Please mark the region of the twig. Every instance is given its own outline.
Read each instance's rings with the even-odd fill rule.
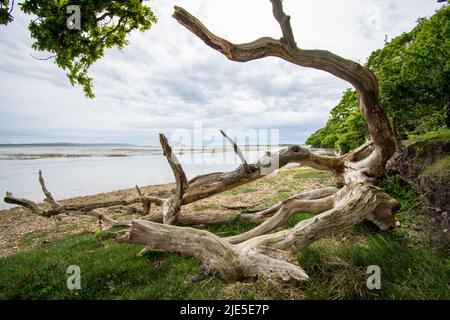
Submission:
[[[220,132],[233,146],[234,151],[239,157],[246,171],[246,172],[250,172],[250,169],[248,164],[242,152],[234,140],[232,139],[226,134],[224,130],[220,130]]]

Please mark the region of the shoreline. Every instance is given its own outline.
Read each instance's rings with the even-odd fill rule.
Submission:
[[[28,247],[27,243],[22,243],[30,241],[32,245],[41,237],[56,239],[60,236],[68,235],[83,232],[92,231],[96,226],[96,220],[90,217],[61,215],[57,217],[47,218],[32,214],[27,210],[21,207],[17,206],[12,208],[0,210],[0,257],[6,256],[33,248],[22,248],[22,246]],[[128,189],[121,189],[108,192],[68,198],[58,201],[63,204],[69,204],[88,203],[113,199],[123,199],[131,196],[135,196],[136,191],[133,187]],[[174,187],[174,183],[167,183],[140,187],[143,192],[149,192],[159,190],[169,190]],[[112,207],[102,211],[107,212],[116,218],[123,219],[128,215],[117,207]],[[46,206],[46,202],[39,202],[40,205]],[[160,208],[152,208],[154,213]],[[40,241],[45,244],[48,241]],[[36,237],[32,236],[34,232]]]
[[[229,213],[234,211],[223,206],[258,206],[265,207],[277,203],[287,197],[303,191],[308,191],[313,189],[332,185],[329,173],[301,167],[282,168],[271,175],[212,197],[201,200],[183,207],[183,213]],[[62,215],[50,218],[46,218],[34,215],[19,206],[9,209],[0,210],[0,257],[6,256],[31,249],[36,245],[50,243],[54,240],[63,236],[85,232],[92,232],[99,227],[97,221],[91,217],[72,216]],[[122,199],[136,195],[136,190],[131,188],[108,192],[57,200],[64,204],[88,203],[116,199]],[[114,219],[121,221],[128,221],[139,216],[129,214],[129,207],[117,206],[99,210]],[[159,191],[169,191],[175,187],[174,183],[139,186],[144,193]],[[162,213],[161,208],[153,205],[151,213]],[[277,179],[277,175],[282,175],[285,179]],[[141,204],[137,204],[132,207],[141,208]]]

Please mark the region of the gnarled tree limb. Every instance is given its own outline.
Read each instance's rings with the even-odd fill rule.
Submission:
[[[163,225],[157,223],[140,220],[133,221],[131,229],[121,240],[122,242],[142,244],[151,250],[175,252],[198,258],[206,270],[211,270],[221,279],[228,282],[236,281],[243,278],[249,278],[261,276],[287,280],[292,279],[305,280],[309,279],[302,268],[295,264],[293,255],[317,239],[339,232],[374,216],[376,216],[381,205],[386,212],[394,209],[397,203],[380,189],[363,183],[356,185],[349,185],[340,190],[336,195],[336,206],[310,219],[302,221],[293,228],[272,234],[259,236],[236,245],[207,231],[183,227]]]
[[[377,179],[383,176],[386,162],[394,152],[395,144],[387,116],[379,104],[377,79],[371,71],[359,64],[323,50],[307,50],[298,48],[290,23],[290,17],[283,12],[282,0],[270,0],[274,17],[280,25],[282,36],[281,40],[265,37],[243,44],[234,44],[213,34],[196,18],[184,9],[176,6],[173,16],[176,20],[212,48],[222,53],[230,60],[244,62],[271,56],[283,59],[296,65],[325,71],[352,84],[359,94],[359,104],[362,115],[367,124],[372,140],[348,155],[337,157],[322,157],[314,155],[306,149],[295,145],[267,155],[255,163],[249,164],[241,157],[243,164],[234,171],[199,176],[188,182],[181,166],[174,155],[165,136],[160,135],[161,146],[176,178],[176,189],[167,197],[144,196],[137,188],[139,196],[123,203],[151,202],[163,206],[162,224],[141,219],[133,221],[126,235],[121,238],[122,242],[142,244],[149,250],[160,250],[180,253],[198,258],[208,274],[214,274],[225,281],[233,281],[261,276],[284,279],[308,280],[308,276],[293,258],[295,254],[318,239],[340,232],[366,220],[371,221],[384,231],[394,226],[393,214],[398,206],[397,202],[382,190],[374,185]],[[292,197],[275,206],[258,213],[254,217],[270,217],[267,221],[252,230],[234,237],[221,238],[208,231],[170,225],[183,217],[180,213],[182,205],[194,202],[258,179],[288,164],[297,163],[317,169],[331,171],[339,185],[345,185],[340,190],[330,189]],[[26,199],[16,198],[8,192],[5,201],[23,206],[35,213],[48,217],[70,211],[77,211],[102,218],[96,210],[99,204],[80,206],[63,206],[58,204],[45,186],[42,179],[41,185],[47,200],[53,207],[49,210],[45,210],[33,202]],[[287,219],[298,211],[310,212],[318,215],[299,223],[291,229],[268,233],[283,224]],[[147,215],[144,219],[155,220],[152,215]],[[102,203],[103,206],[110,205],[118,202]],[[232,142],[239,156],[237,146]]]
[[[294,200],[314,200],[324,198],[334,194],[339,190],[333,187],[326,187],[328,188],[323,188],[298,194],[291,197],[286,200],[279,203],[273,206],[263,210],[249,211],[244,212],[241,216],[246,219],[253,221],[260,221],[266,219],[270,217],[274,214],[281,209],[285,202],[291,199]]]
[[[41,170],[39,170],[39,181],[45,196],[45,201],[50,204],[51,208],[47,210],[29,199],[18,198],[8,191],[4,199],[5,203],[15,204],[27,208],[34,214],[48,218],[56,216],[64,213],[68,214],[70,213],[78,215],[91,216],[96,218],[112,226],[117,226],[119,225],[128,226],[128,224],[118,222],[110,218],[106,215],[95,210],[98,204],[69,206],[59,204],[48,190]]]
[[[182,25],[188,29],[212,48],[222,53],[232,61],[244,62],[271,56],[278,57],[300,66],[326,71],[352,84],[359,94],[360,108],[367,125],[375,146],[375,150],[365,161],[362,165],[366,175],[376,178],[381,177],[384,172],[384,166],[395,150],[395,145],[391,128],[386,115],[378,103],[378,84],[375,75],[368,69],[355,62],[343,58],[330,52],[322,50],[305,50],[297,47],[290,24],[290,19],[283,11],[282,0],[271,0],[275,20],[279,22],[283,36],[280,41],[269,38],[262,38],[248,44],[234,44],[213,34],[196,18],[184,9],[180,7],[175,7],[173,17]],[[356,170],[362,170],[358,166]]]
[[[153,202],[147,201],[146,202],[144,195],[138,185],[135,186],[135,187],[138,194],[141,199],[143,204],[143,208],[142,215],[144,215],[145,216],[150,214],[151,207],[151,203]]]
[[[334,202],[334,196],[332,195],[324,198],[313,200],[300,200],[294,197],[288,199],[283,201],[277,213],[261,224],[257,227],[244,233],[226,239],[231,243],[235,244],[240,243],[260,235],[265,234],[281,226],[292,216],[296,213],[303,212],[317,214],[332,209]]]
[[[49,203],[52,207],[53,209],[57,209],[61,207],[61,205],[55,200],[53,196],[48,190],[45,184],[44,178],[43,178],[41,169],[38,173],[39,175],[39,181],[43,192],[45,196],[45,201]]]
[[[183,200],[183,196],[189,186],[186,176],[182,167],[172,150],[168,142],[166,137],[162,134],[160,134],[160,142],[163,149],[163,152],[171,167],[175,177],[176,181],[176,187],[174,195],[168,199],[163,202],[163,220],[164,224],[175,224],[177,220],[178,216],[180,212]]]
[[[300,222],[294,228],[254,238],[239,245],[257,248],[288,250],[294,253],[300,251],[313,242],[319,239],[347,229],[354,225],[366,220],[376,223],[381,229],[385,230],[394,226],[394,221],[391,214],[398,208],[398,202],[392,198],[379,188],[366,183],[352,183],[347,185],[336,193],[334,197],[334,204],[333,208],[314,217]],[[380,216],[382,219],[378,220]]]
[[[146,249],[151,250],[177,252],[186,255],[198,258],[206,271],[217,276],[227,282],[232,282],[244,278],[251,278],[261,276],[266,276],[280,278],[286,280],[292,279],[303,280],[307,280],[308,276],[300,267],[284,260],[278,260],[258,252],[252,248],[248,248],[244,247],[240,248],[231,244],[217,236],[207,231],[184,227],[166,225],[140,220],[134,220],[130,231],[119,240],[122,242],[140,244],[146,245]]]
[[[218,214],[208,213],[189,213],[183,212],[178,215],[177,224],[179,226],[187,226],[210,225],[214,225],[222,223],[234,221],[240,217],[240,213],[234,212],[222,212]],[[161,214],[154,213],[141,217],[140,219],[153,222],[163,223],[163,218]]]
[[[283,36],[279,41],[269,38],[262,38],[248,44],[234,44],[213,34],[196,18],[180,7],[175,7],[174,18],[212,48],[219,51],[232,60],[241,62],[254,60],[269,56],[275,56],[300,66],[326,71],[352,84],[358,92],[361,112],[368,126],[373,142],[366,144],[350,155],[325,161],[311,157],[299,147],[292,147],[287,150],[292,156],[283,157],[282,150],[278,155],[279,167],[283,166],[283,161],[294,162],[291,157],[302,157],[297,162],[321,169],[332,170],[345,185],[342,189],[327,197],[315,200],[288,199],[278,206],[268,209],[271,213],[278,210],[274,216],[258,227],[246,233],[226,239],[221,239],[210,233],[175,227],[158,232],[159,225],[136,222],[131,229],[126,241],[152,245],[153,249],[179,252],[198,257],[205,267],[214,269],[222,279],[228,281],[255,275],[273,276],[285,279],[306,279],[302,270],[289,263],[293,255],[288,255],[287,261],[280,252],[289,251],[294,254],[319,238],[339,232],[365,220],[369,220],[377,224],[383,230],[393,226],[392,212],[397,207],[397,202],[372,183],[383,175],[386,162],[392,155],[395,147],[391,128],[385,114],[379,104],[377,79],[371,71],[352,61],[340,57],[328,51],[316,50],[303,50],[297,46],[290,23],[290,17],[283,12],[282,0],[271,0],[273,13],[280,26]],[[227,184],[222,174],[205,175],[191,181],[191,198],[187,192],[185,198],[186,202],[209,196],[242,183],[258,179],[266,161],[272,162],[271,156],[267,156],[254,166],[247,166],[252,170],[236,170]],[[320,213],[315,217],[301,222],[291,229],[271,234],[262,235],[280,225],[289,217],[299,210]],[[169,245],[159,238],[175,235],[179,237],[182,232],[181,238]],[[249,256],[258,257],[249,264]],[[265,266],[271,265],[269,273]],[[221,260],[226,255],[227,261]]]
[[[220,133],[233,145],[233,149],[234,151],[239,157],[243,165],[245,170],[249,173],[250,173],[250,170],[247,162],[242,152],[236,142],[227,135],[224,130],[220,130]]]
[[[278,169],[292,163],[296,163],[316,169],[321,170],[327,170],[333,172],[335,181],[339,184],[343,184],[344,157],[333,157],[319,156],[312,153],[307,149],[297,145],[292,145],[287,148],[284,148],[277,152],[265,156],[253,164],[248,164],[248,171],[242,165],[233,171],[208,174],[199,176],[189,181],[189,187],[183,198],[183,204],[188,204],[220,193],[250,182],[255,181],[264,177]]]

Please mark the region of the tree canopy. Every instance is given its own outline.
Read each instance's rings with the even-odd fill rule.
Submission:
[[[368,60],[367,65],[376,75],[379,81],[381,103],[389,117],[398,139],[405,139],[413,135],[419,135],[442,128],[448,127],[450,122],[450,7],[445,5],[430,18],[421,18],[414,29],[397,37],[386,43],[385,47],[372,53]],[[307,140],[307,144],[338,149],[342,152],[346,152],[363,142],[368,133],[357,106],[357,93],[353,90],[346,90],[339,104],[330,112],[330,118],[325,127],[319,130]]]
[[[60,68],[66,71],[72,85],[81,85],[87,97],[94,97],[92,79],[88,73],[90,67],[104,55],[105,49],[116,47],[121,49],[128,44],[127,37],[133,30],[147,31],[157,20],[151,8],[145,5],[145,0],[78,0],[74,2],[67,0],[26,0],[19,4],[20,9],[25,13],[34,16],[29,25],[29,30],[34,41],[32,46],[35,50],[47,52],[51,55],[46,59],[53,59]],[[14,0],[0,0],[0,24],[7,24],[13,22]],[[79,6],[81,15],[79,28],[68,28],[68,20],[72,14],[69,7],[73,5]]]

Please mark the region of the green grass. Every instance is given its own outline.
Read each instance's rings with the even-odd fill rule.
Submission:
[[[230,190],[226,192],[226,194],[235,195],[245,194],[250,193],[256,192],[257,190],[255,186],[255,184],[248,184],[246,185],[240,186],[236,188]]]
[[[320,171],[303,167],[292,167],[288,169],[279,169],[277,176],[269,176],[264,178],[226,192],[225,194],[234,195],[240,195],[255,192],[267,186],[276,190],[275,194],[267,197],[263,202],[258,205],[258,208],[266,208],[282,201],[287,198],[312,188],[307,184],[313,182],[325,186],[336,186],[331,180],[331,173],[326,171]]]
[[[400,203],[400,207],[399,211],[403,212],[408,210],[416,204],[419,198],[419,197],[416,193],[411,187],[406,185],[402,185],[399,181],[394,178],[386,176],[379,185],[380,187],[394,198]]]
[[[418,198],[413,190],[390,178],[385,178],[381,186],[401,203],[401,207],[396,216],[401,221],[402,227],[382,233],[371,224],[358,225],[346,232],[316,242],[298,254],[296,258],[311,278],[309,282],[290,281],[285,283],[266,279],[225,284],[213,277],[198,283],[191,283],[190,277],[200,272],[201,268],[197,260],[176,254],[151,252],[139,257],[141,246],[115,243],[118,229],[95,233],[86,233],[63,237],[48,244],[36,244],[31,251],[19,253],[0,259],[0,299],[218,299],[222,298],[245,299],[450,299],[450,258],[442,253],[431,248],[422,235],[410,232],[409,226],[417,224],[421,217],[415,207]],[[296,181],[305,179],[305,181],[327,179],[330,175],[318,174],[315,170],[293,169],[280,172],[283,185],[269,202],[278,200],[303,188]],[[247,231],[257,224],[237,220],[205,228],[221,236],[231,236]],[[381,269],[381,290],[369,290],[366,286],[366,270],[369,265],[378,265]],[[81,269],[81,290],[72,291],[66,288],[67,268],[71,265],[78,265]],[[27,247],[45,237],[44,233],[36,231],[25,236],[20,244]],[[292,227],[297,223],[313,216],[305,213],[299,213],[289,219],[283,228]],[[285,180],[290,174],[294,177]]]
[[[365,242],[361,243],[346,241],[339,245],[330,245],[325,241],[319,241],[306,249],[299,256],[299,261],[311,278],[310,282],[299,286],[310,298],[317,299],[450,299],[450,259],[441,256],[427,246],[419,245],[413,246],[402,238],[397,239],[395,233],[371,235]],[[367,290],[366,285],[366,271],[368,265],[378,265],[381,269],[381,290]]]
[[[411,135],[409,138],[414,141],[426,141],[434,139],[445,140],[450,140],[450,128],[444,127],[440,128],[440,129],[433,131],[420,135]]]
[[[37,230],[24,235],[23,237],[19,243],[19,245],[22,249],[23,248],[30,246],[34,243],[39,242],[44,240],[47,234],[47,232],[43,230]]]
[[[218,280],[213,280],[205,291],[200,285],[195,286],[187,280],[190,275],[200,271],[198,262],[194,259],[174,254],[158,253],[148,253],[141,257],[135,256],[143,248],[135,245],[119,244],[114,241],[115,235],[108,232],[103,232],[97,235],[91,234],[83,234],[61,238],[50,245],[39,245],[30,252],[13,255],[0,260],[0,299],[162,299],[203,299],[215,294]],[[66,284],[68,275],[66,271],[69,265],[78,265],[81,270],[81,290],[68,290]]]
[[[281,229],[285,229],[294,227],[295,225],[304,220],[306,220],[313,217],[315,215],[308,213],[297,213],[288,219],[288,220],[282,228],[281,226]]]
[[[212,209],[216,210],[220,209],[220,207],[219,205],[215,203],[210,203],[212,204],[200,205],[194,205],[193,209],[197,212],[206,211],[204,210]]]
[[[62,238],[49,245],[40,245],[31,251],[0,259],[0,299],[212,299],[224,297],[242,299],[265,298],[289,298],[285,294],[294,292],[307,299],[450,299],[450,260],[424,245],[413,245],[406,239],[394,233],[380,234],[364,225],[338,241],[320,240],[298,254],[298,261],[312,279],[306,283],[291,281],[262,293],[257,291],[257,287],[275,286],[271,281],[259,280],[253,286],[251,281],[230,285],[225,284],[214,278],[198,283],[190,283],[190,276],[200,272],[200,266],[196,259],[165,253],[148,253],[141,257],[136,257],[142,246],[115,243],[113,235],[106,232],[98,234],[83,234]],[[380,265],[382,272],[382,289],[371,291],[365,287],[366,276],[365,271],[368,265]],[[69,265],[78,265],[81,269],[81,290],[68,290],[66,286],[67,277],[66,270]],[[215,227],[216,231],[227,230],[230,235],[239,232],[235,222]],[[299,214],[292,218],[292,224],[310,216],[305,214]],[[354,241],[359,236],[368,236],[364,241]],[[282,285],[280,292],[270,292]]]
[[[299,173],[295,174],[294,177],[296,179],[302,181],[313,179],[315,179],[323,183],[327,183],[330,179],[331,175],[331,173],[327,171],[321,171],[309,169],[302,168],[298,168]]]
[[[220,224],[208,226],[206,229],[209,231],[214,233],[222,237],[224,237],[233,236],[247,231],[257,226],[259,224],[247,221],[242,221],[238,219],[233,220],[235,221],[231,221]]]

